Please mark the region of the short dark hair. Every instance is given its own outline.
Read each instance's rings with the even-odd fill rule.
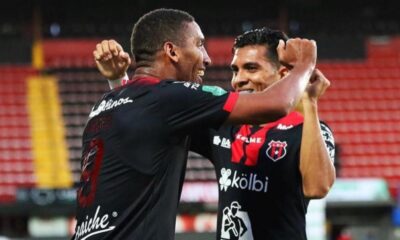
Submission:
[[[183,44],[185,24],[195,21],[194,17],[187,12],[175,9],[169,9],[161,8],[149,12],[141,17],[133,27],[131,38],[131,52],[137,62],[142,61],[152,61],[156,52],[160,50],[165,42],[170,41],[176,44]]]
[[[234,44],[232,50],[233,54],[236,49],[252,45],[266,45],[268,52],[266,57],[278,66],[280,65],[276,49],[279,43],[279,39],[280,40],[288,41],[288,37],[283,31],[275,30],[265,27],[260,28],[249,30],[235,38]]]

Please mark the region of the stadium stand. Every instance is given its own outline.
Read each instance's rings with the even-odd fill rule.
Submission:
[[[400,182],[400,147],[400,129],[397,123],[400,121],[400,97],[398,93],[400,89],[400,63],[399,38],[391,39],[371,39],[366,43],[368,58],[363,62],[325,62],[318,65],[332,82],[332,86],[321,101],[320,107],[321,117],[330,124],[334,131],[337,143],[341,146],[342,151],[340,155],[341,171],[339,176],[352,178],[363,177],[382,177],[386,179],[393,197],[397,196],[397,189]]]
[[[0,188],[0,202],[10,202],[15,201],[17,188],[32,187],[36,185],[36,179],[34,173],[34,167],[30,126],[29,113],[27,106],[27,77],[36,75],[37,71],[29,67],[18,67],[10,66],[10,67],[0,67],[0,81],[1,85],[0,92],[1,97],[0,100]]]

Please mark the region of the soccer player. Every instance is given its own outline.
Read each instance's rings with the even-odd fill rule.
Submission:
[[[307,240],[305,228],[305,216],[309,199],[322,198],[327,194],[335,179],[335,171],[333,163],[335,149],[333,136],[331,131],[325,123],[319,121],[317,106],[318,99],[331,84],[319,70],[315,70],[310,82],[320,83],[308,86],[299,106],[302,112],[296,111],[274,122],[258,125],[222,126],[219,130],[211,129],[193,134],[191,150],[209,158],[215,166],[219,188],[217,239],[267,240]],[[231,67],[233,73],[232,80],[232,86],[236,92],[259,92],[277,82],[290,72],[289,66],[282,65],[279,61],[276,47],[280,40],[288,40],[284,33],[266,28],[262,28],[249,31],[237,37],[233,47],[233,56]],[[240,206],[235,215],[243,220],[245,227],[231,224],[229,211],[223,211],[227,208],[232,209],[233,205]],[[241,236],[236,236],[235,232],[240,232]]]
[[[74,239],[162,239],[170,240],[174,238],[176,212],[182,186],[188,150],[189,135],[195,129],[218,129],[223,124],[251,123],[255,124],[273,121],[282,117],[292,110],[299,101],[315,68],[316,58],[316,45],[314,41],[303,39],[294,39],[278,45],[279,59],[294,68],[283,79],[260,93],[249,94],[227,93],[220,88],[200,85],[201,79],[210,60],[204,47],[204,37],[194,18],[184,11],[168,9],[159,9],[143,15],[134,26],[131,40],[132,52],[136,62],[136,67],[132,82],[123,87],[106,93],[95,105],[90,114],[83,136],[82,177],[78,191],[77,224]],[[98,61],[103,61],[102,56],[96,56]]]

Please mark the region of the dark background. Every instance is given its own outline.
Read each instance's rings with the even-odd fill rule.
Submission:
[[[400,31],[400,16],[397,12],[400,8],[400,1],[344,0],[327,1],[319,0],[303,0],[263,1],[257,0],[235,1],[198,1],[176,0],[163,1],[151,0],[131,0],[109,1],[101,0],[61,1],[47,0],[37,1],[16,0],[12,1],[2,1],[0,11],[0,63],[30,63],[31,45],[35,35],[35,30],[44,38],[114,38],[119,41],[128,49],[131,29],[135,21],[143,14],[153,9],[161,7],[184,9],[193,15],[202,28],[206,37],[215,36],[235,36],[246,30],[256,27],[266,26],[283,30],[290,36],[296,36],[312,38],[318,41],[320,59],[356,59],[365,57],[364,42],[366,36],[397,35]],[[51,26],[58,34],[52,33]],[[332,44],[338,47],[332,48]]]

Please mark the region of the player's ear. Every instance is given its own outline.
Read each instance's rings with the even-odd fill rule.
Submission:
[[[171,42],[165,42],[163,48],[164,51],[167,56],[174,62],[178,62],[179,58],[178,49],[176,45]]]
[[[281,78],[285,77],[289,72],[289,69],[286,67],[282,65],[281,65],[278,70],[280,77]]]

